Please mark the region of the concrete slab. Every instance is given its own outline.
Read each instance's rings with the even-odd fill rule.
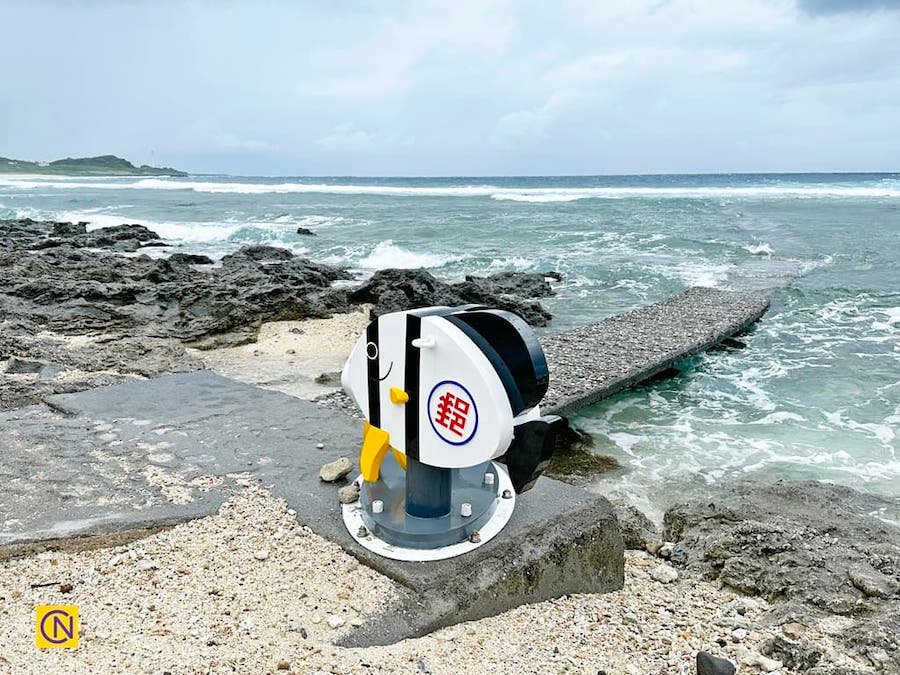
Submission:
[[[142,531],[211,513],[248,479],[256,478],[296,510],[299,522],[340,545],[364,562],[401,583],[407,590],[399,606],[387,609],[382,620],[370,623],[347,639],[354,644],[388,643],[460,621],[483,617],[516,606],[576,592],[603,592],[620,588],[623,582],[623,544],[613,512],[606,500],[578,488],[545,478],[520,499],[512,519],[500,536],[464,557],[432,563],[404,563],[381,558],[357,546],[342,525],[336,487],[318,479],[320,465],[342,455],[356,459],[361,435],[360,423],[337,411],[202,371],[133,382],[47,399],[51,410],[35,406],[0,415],[0,468],[5,489],[0,492],[0,558],[71,537],[117,535],[136,529]]]
[[[566,415],[642,382],[671,367],[678,361],[711,348],[726,338],[742,333],[759,320],[769,307],[769,296],[761,292],[736,292],[712,288],[696,287],[668,299],[598,323],[541,339],[551,375],[550,389],[540,405],[545,413]]]

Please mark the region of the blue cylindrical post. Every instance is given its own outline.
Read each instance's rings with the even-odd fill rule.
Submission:
[[[452,469],[435,467],[424,464],[415,459],[407,457],[406,478],[406,511],[409,515],[424,518],[436,518],[449,514],[451,509],[451,485]]]

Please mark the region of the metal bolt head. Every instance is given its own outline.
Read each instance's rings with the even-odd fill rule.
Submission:
[[[359,538],[366,537],[368,534],[368,529],[363,525],[361,525],[358,530],[357,535]]]
[[[383,512],[384,508],[384,504],[382,500],[374,500],[372,503],[372,509],[373,513],[379,514]]]
[[[479,530],[473,530],[470,534],[468,538],[471,543],[481,543],[481,538]]]
[[[512,491],[508,489],[504,489],[502,493],[502,498],[507,499],[513,498],[512,497]]]
[[[472,514],[472,507],[471,503],[462,503],[460,511],[462,517],[470,517]]]
[[[486,472],[484,475],[483,481],[485,485],[493,485],[495,481],[495,475],[491,472]]]

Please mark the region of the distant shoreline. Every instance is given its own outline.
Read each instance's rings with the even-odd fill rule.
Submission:
[[[127,160],[113,155],[103,155],[103,156],[61,159],[49,162],[38,162],[0,157],[0,174],[23,175],[102,176],[169,176],[184,177],[190,174],[170,167],[156,167],[148,165],[136,166]]]

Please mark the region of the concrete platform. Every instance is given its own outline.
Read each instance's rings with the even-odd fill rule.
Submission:
[[[99,541],[147,531],[214,512],[243,483],[256,478],[296,510],[298,520],[317,533],[340,544],[360,560],[399,582],[407,591],[399,605],[351,635],[352,644],[380,644],[423,633],[448,624],[498,613],[514,606],[575,592],[603,592],[620,588],[623,582],[623,546],[615,516],[605,499],[547,478],[521,497],[508,527],[495,539],[466,556],[433,563],[404,563],[381,558],[354,544],[341,520],[336,486],[322,483],[317,476],[321,464],[342,455],[356,459],[361,436],[360,423],[337,411],[279,393],[255,388],[202,370],[48,398],[49,409],[37,406],[0,415],[0,481],[0,558],[91,536]]]
[[[743,332],[760,319],[769,307],[769,296],[761,292],[735,292],[711,288],[695,287],[661,302],[610,318],[599,323],[541,339],[551,374],[550,388],[541,405],[545,413],[566,415],[642,382],[673,366],[677,361],[709,349],[729,337]]]

